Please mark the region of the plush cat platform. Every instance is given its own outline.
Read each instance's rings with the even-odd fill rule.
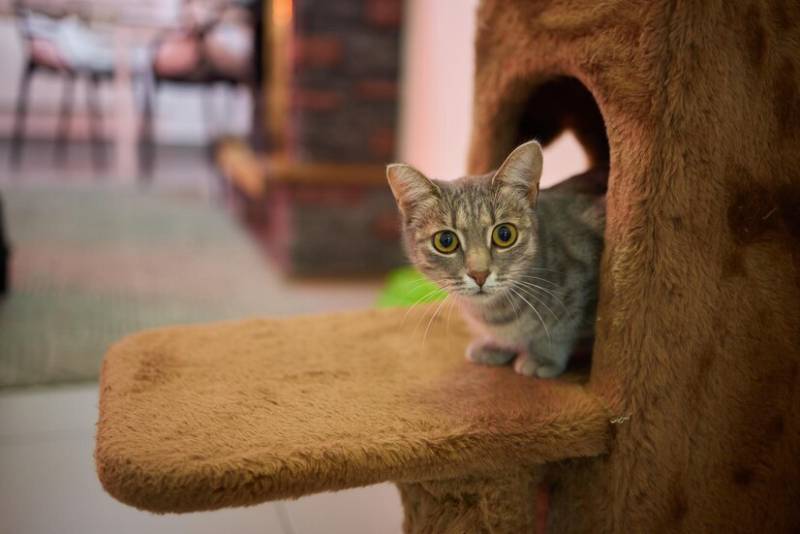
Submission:
[[[111,351],[103,375],[97,458],[103,484],[120,499],[153,510],[197,510],[394,479],[401,489],[408,532],[531,532],[535,488],[546,459],[585,457],[547,465],[549,500],[546,530],[561,534],[649,532],[798,532],[800,525],[800,185],[800,3],[783,0],[737,2],[481,0],[477,14],[473,118],[469,170],[479,174],[497,167],[515,146],[534,137],[545,145],[565,130],[573,131],[594,168],[607,167],[607,217],[590,380],[584,385],[523,379],[509,370],[468,366],[461,357],[465,337],[454,322],[448,338],[446,320],[434,321],[423,345],[425,322],[418,327],[399,310],[302,319],[161,330],[128,339]]]
[[[462,356],[469,336],[456,311],[443,307],[433,320],[438,303],[409,312],[401,308],[279,320],[260,320],[158,329],[128,337],[111,349],[103,366],[96,457],[99,476],[107,491],[123,502],[154,512],[181,512],[243,505],[387,481],[400,482],[405,501],[414,500],[414,482],[427,490],[452,484],[460,488],[483,478],[480,492],[495,491],[506,475],[524,472],[549,461],[604,453],[610,436],[609,414],[596,397],[586,392],[577,377],[550,382],[516,375],[510,367],[494,368],[470,364]],[[407,515],[426,513],[407,505]]]

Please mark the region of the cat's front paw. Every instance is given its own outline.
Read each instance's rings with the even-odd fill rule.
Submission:
[[[507,364],[517,353],[506,348],[500,347],[490,341],[485,339],[473,341],[467,348],[466,355],[468,360],[478,364],[499,366]]]
[[[566,365],[560,365],[556,363],[549,362],[543,363],[538,362],[534,357],[526,353],[521,353],[515,359],[513,367],[518,374],[531,377],[536,376],[540,378],[553,378],[562,374],[565,369]]]

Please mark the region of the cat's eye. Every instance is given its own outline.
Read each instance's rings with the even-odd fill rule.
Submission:
[[[508,248],[516,242],[518,233],[516,228],[513,224],[507,223],[497,225],[492,231],[492,240],[494,245],[500,248]]]
[[[450,254],[456,251],[459,245],[458,238],[454,232],[447,230],[441,230],[443,231],[436,232],[433,237],[433,247],[439,252],[445,254]]]

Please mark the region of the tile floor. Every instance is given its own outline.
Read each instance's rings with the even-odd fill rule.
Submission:
[[[188,534],[234,532],[241,534],[353,534],[392,533],[401,531],[402,513],[396,488],[388,484],[312,496],[293,501],[268,503],[253,507],[180,515],[156,515],[140,511],[117,502],[103,491],[95,474],[93,461],[94,429],[97,413],[97,388],[93,385],[0,392],[0,533],[16,534],[175,533]]]

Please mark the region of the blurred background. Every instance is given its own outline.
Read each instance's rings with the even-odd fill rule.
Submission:
[[[163,325],[371,307],[398,292],[392,281],[403,274],[396,209],[384,177],[385,163],[404,160],[436,179],[463,175],[470,134],[475,0],[23,0],[0,0],[0,345],[0,532],[273,532],[277,533],[400,532],[401,512],[397,491],[386,485],[242,509],[178,516],[153,516],[119,504],[104,493],[95,477],[92,457],[99,366],[107,346],[130,332]],[[587,169],[580,146],[568,132],[546,148],[544,186]]]

